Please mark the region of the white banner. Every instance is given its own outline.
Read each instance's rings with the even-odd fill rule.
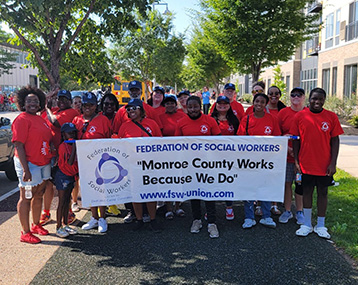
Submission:
[[[131,202],[160,201],[183,201],[192,199],[213,200],[242,200],[283,201],[286,165],[287,147],[287,137],[247,136],[200,136],[196,137],[179,137],[81,140],[76,142],[79,165],[80,183],[83,207],[109,205]]]

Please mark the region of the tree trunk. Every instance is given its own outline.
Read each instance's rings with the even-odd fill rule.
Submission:
[[[259,79],[261,67],[261,62],[257,63],[253,63],[252,66],[252,82],[257,82]]]

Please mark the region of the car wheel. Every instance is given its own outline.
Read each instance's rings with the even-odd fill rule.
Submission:
[[[7,169],[6,168],[5,173],[8,179],[12,181],[17,181],[18,179],[13,160],[10,162],[9,163]]]

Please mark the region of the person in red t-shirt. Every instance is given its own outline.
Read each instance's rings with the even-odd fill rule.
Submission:
[[[147,102],[150,106],[154,108],[159,115],[165,113],[165,109],[163,101],[165,96],[165,92],[164,88],[159,86],[155,86],[152,93],[151,92],[151,97],[149,98]]]
[[[311,90],[309,97],[309,108],[297,113],[294,118],[290,131],[291,135],[300,136],[299,140],[293,140],[293,147],[296,169],[302,176],[303,198],[303,204],[304,224],[296,231],[296,235],[301,236],[306,236],[314,231],[320,237],[329,239],[330,235],[325,225],[325,217],[327,205],[327,198],[328,186],[332,185],[333,179],[333,175],[336,171],[336,166],[339,149],[339,135],[343,134],[343,130],[336,114],[330,111],[323,109],[326,97],[326,92],[320,88],[315,88]],[[315,186],[317,190],[317,224],[313,229],[311,220],[312,210],[312,198]]]
[[[131,99],[126,106],[126,110],[128,114],[129,121],[124,123],[120,128],[118,133],[118,137],[121,138],[144,137],[161,136],[161,132],[159,127],[154,120],[147,118],[144,110],[143,103],[140,99]],[[156,202],[147,202],[146,205],[149,213],[150,219],[150,228],[155,232],[161,231],[161,228],[158,224],[156,220]],[[132,203],[137,220],[134,229],[138,230],[143,227],[143,203],[136,203],[134,202]],[[125,207],[130,210],[128,206]]]
[[[115,115],[119,108],[119,104],[117,99],[114,94],[110,93],[106,93],[101,99],[99,106],[102,111],[102,114],[108,118],[111,124],[111,131],[113,132],[114,123]]]
[[[82,106],[83,114],[74,118],[72,123],[73,123],[78,131],[78,139],[90,139],[111,138],[111,126],[108,118],[103,115],[96,112],[97,108],[97,99],[96,95],[91,92],[84,92],[82,99],[83,104]],[[105,219],[105,214],[106,206],[101,206],[97,207],[91,207],[92,216],[89,222],[82,226],[82,229],[89,230],[98,227],[98,231],[102,233],[106,232],[108,228],[107,222]],[[100,213],[100,218],[98,212],[98,208]]]
[[[190,96],[190,92],[186,90],[183,90],[182,92],[181,90],[177,96],[177,97],[179,104],[179,110],[183,111],[186,115],[188,113],[187,111],[187,107],[186,105],[187,101]]]
[[[236,100],[236,91],[235,93],[236,88],[234,84],[230,83],[226,83],[228,84],[225,84],[224,89],[223,96],[225,96],[229,98],[230,100],[230,104],[233,111],[233,112],[238,119],[240,122],[245,113],[243,106],[238,102]],[[212,113],[215,107],[216,103],[214,103],[214,104],[210,110],[210,114]]]
[[[265,93],[265,82],[261,81],[256,81],[258,82],[254,82],[252,86],[252,91],[251,91],[253,96],[254,96],[259,93]],[[247,115],[253,113],[253,109],[254,107],[253,105],[246,109],[245,115]],[[262,216],[262,213],[261,214]]]
[[[290,95],[291,106],[283,109],[278,114],[278,118],[281,131],[283,135],[289,135],[294,116],[300,111],[304,110],[305,98],[305,92],[301,87],[296,87],[291,90]],[[285,210],[279,218],[279,223],[287,223],[293,216],[291,211],[292,201],[292,184],[295,179],[294,162],[294,158],[292,144],[292,140],[288,140],[288,149],[286,170],[284,202]],[[295,194],[296,216],[297,224],[302,225],[304,220],[303,209],[302,186],[295,182]]]
[[[262,93],[258,93],[254,96],[253,103],[254,109],[254,113],[248,115],[244,117],[240,124],[237,135],[242,135],[273,136],[277,136],[281,134],[277,118],[266,112],[266,107],[269,101],[268,95]],[[241,226],[245,229],[251,228],[256,225],[254,214],[254,201],[247,201],[244,203],[245,219],[244,224]],[[267,201],[261,201],[262,214],[262,218],[259,223],[270,228],[275,228],[276,224],[271,217],[271,213],[270,210],[271,206],[271,202]]]
[[[15,167],[19,181],[20,194],[20,198],[17,205],[18,214],[23,231],[22,230],[20,241],[30,243],[38,243],[42,241],[32,234],[47,235],[48,231],[43,228],[40,224],[40,219],[43,196],[47,182],[51,177],[51,167],[50,163],[52,158],[51,147],[52,135],[51,130],[42,117],[37,115],[37,112],[44,109],[46,101],[46,96],[41,90],[34,87],[25,87],[18,91],[16,98],[18,109],[23,111],[14,121],[11,128],[13,133],[12,141],[15,146],[15,154],[14,161]],[[30,207],[32,212],[33,222],[30,230],[29,217]]]
[[[230,99],[225,96],[219,96],[213,109],[211,116],[215,119],[218,124],[221,131],[221,135],[236,135],[239,125],[239,121],[235,115],[230,105]],[[234,220],[234,212],[232,207],[233,203],[232,201],[226,201],[226,220]]]
[[[58,150],[58,164],[59,168],[56,173],[55,180],[56,189],[58,190],[58,195],[59,199],[57,211],[57,218],[56,235],[62,238],[68,237],[70,235],[77,234],[77,230],[69,227],[68,218],[69,207],[71,199],[71,193],[74,187],[75,181],[78,175],[78,167],[76,155],[76,147],[75,143],[68,143],[64,141],[77,139],[77,129],[73,123],[64,123],[61,128],[61,132],[64,142],[61,143]]]
[[[201,112],[201,99],[197,96],[190,96],[187,101],[188,116],[185,117],[178,121],[177,127],[175,132],[175,136],[193,136],[216,135],[220,135],[221,133],[220,129],[215,119]],[[211,238],[219,238],[219,232],[215,223],[216,221],[216,216],[215,201],[205,201],[205,205],[207,213],[208,227],[208,231]],[[201,214],[201,200],[196,199],[191,201],[191,205],[193,217],[193,222],[191,228],[191,233],[198,233],[202,227]]]

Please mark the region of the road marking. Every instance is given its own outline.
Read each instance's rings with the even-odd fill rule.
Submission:
[[[18,192],[19,190],[19,188],[17,187],[7,193],[1,196],[0,197],[0,202],[4,200],[14,194]]]

